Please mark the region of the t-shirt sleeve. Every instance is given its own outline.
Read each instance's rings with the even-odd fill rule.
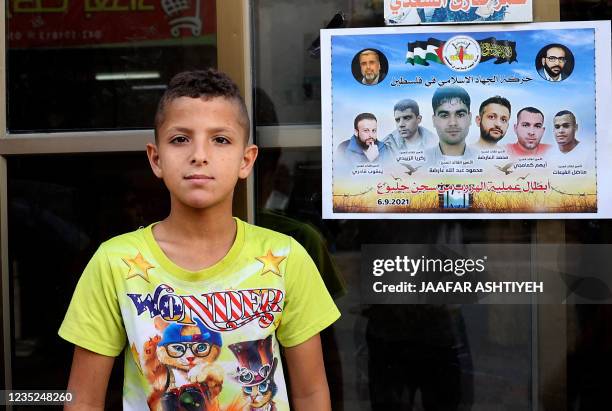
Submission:
[[[339,318],[340,313],[328,292],[314,263],[302,246],[291,238],[291,250],[288,257],[285,273],[286,293],[282,319],[276,333],[278,341],[285,347],[295,346],[309,339],[330,325]]]
[[[102,355],[115,356],[120,354],[126,342],[126,335],[111,269],[108,258],[102,246],[96,252],[86,267],[78,283],[67,312],[58,333],[62,338],[76,345]]]

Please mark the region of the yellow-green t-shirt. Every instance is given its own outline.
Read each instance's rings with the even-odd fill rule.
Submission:
[[[151,226],[116,237],[102,244],[87,266],[77,286],[67,313],[59,331],[61,337],[81,347],[111,357],[125,351],[124,410],[171,408],[182,401],[193,402],[204,396],[215,406],[235,409],[288,410],[289,406],[278,344],[289,347],[302,343],[334,322],[340,314],[328,293],[314,264],[301,245],[288,236],[236,220],[237,232],[234,243],[226,256],[212,267],[196,272],[188,271],[174,264],[163,252],[154,239]]]

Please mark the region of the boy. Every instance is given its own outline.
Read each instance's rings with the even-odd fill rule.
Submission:
[[[172,79],[159,104],[155,120],[155,144],[147,144],[147,154],[154,174],[163,180],[170,193],[171,209],[167,218],[158,223],[112,239],[102,244],[84,271],[59,332],[60,336],[76,345],[68,388],[76,399],[66,409],[103,409],[107,383],[114,359],[123,349],[125,356],[123,404],[125,410],[289,410],[289,404],[279,353],[279,343],[283,346],[291,381],[291,400],[295,410],[330,410],[330,404],[318,333],[336,320],[340,314],[328,294],[314,265],[302,247],[290,237],[248,224],[232,217],[233,190],[237,180],[248,177],[257,155],[257,147],[248,144],[249,120],[244,102],[235,84],[224,75],[213,70],[181,73]]]

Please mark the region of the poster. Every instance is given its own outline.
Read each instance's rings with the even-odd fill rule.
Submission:
[[[453,23],[457,24],[464,23],[489,23],[512,22],[532,22],[532,0],[384,0],[384,11],[385,25],[407,25]]]
[[[527,218],[536,219],[581,218],[609,218],[612,214],[612,174],[606,164],[612,163],[611,135],[606,123],[610,116],[610,22],[574,22],[495,26],[429,27],[322,30],[322,118],[323,212],[325,218]]]

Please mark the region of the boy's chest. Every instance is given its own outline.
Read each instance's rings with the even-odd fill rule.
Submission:
[[[148,281],[137,279],[133,282],[127,281],[124,297],[120,299],[123,312],[139,322],[146,319],[158,318],[167,322],[190,323],[197,319],[201,321],[210,329],[220,332],[236,330],[245,326],[256,326],[263,331],[280,320],[284,308],[286,293],[283,264],[283,259],[272,254],[266,254],[259,256],[245,256],[212,276],[194,281],[177,280],[172,274],[155,265],[155,260],[150,263],[155,267],[149,270]]]

